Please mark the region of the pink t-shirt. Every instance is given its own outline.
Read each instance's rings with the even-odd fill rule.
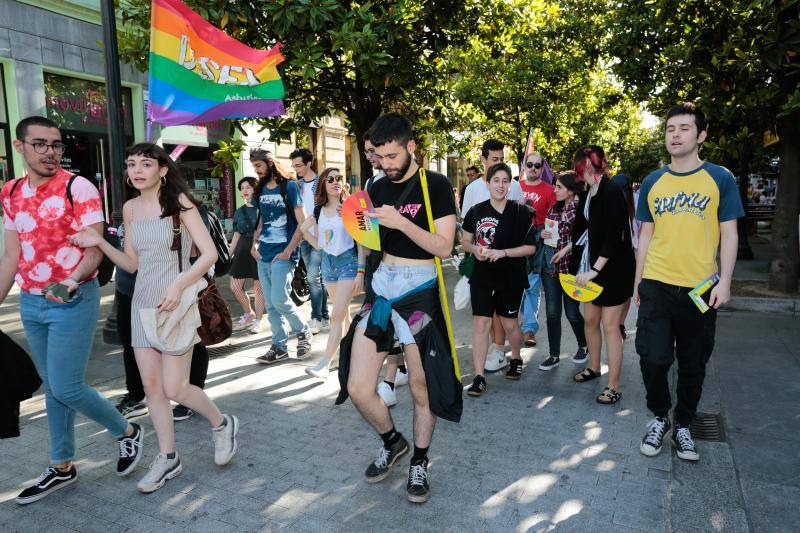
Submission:
[[[8,230],[17,231],[20,243],[19,271],[15,279],[22,290],[32,294],[40,294],[49,283],[62,281],[71,275],[84,256],[84,250],[71,244],[67,238],[85,226],[104,221],[99,192],[89,181],[82,177],[76,177],[71,186],[73,205],[69,203],[66,193],[67,184],[72,174],[60,168],[54,177],[34,188],[30,187],[27,177],[22,178],[11,196],[11,190],[16,180],[12,180],[4,186],[0,195],[4,211],[3,226]]]
[[[525,179],[520,181],[523,194],[523,202],[535,209],[536,214],[534,220],[534,225],[539,226],[543,225],[548,212],[556,201],[553,185],[547,183],[543,181],[536,185],[529,185]]]

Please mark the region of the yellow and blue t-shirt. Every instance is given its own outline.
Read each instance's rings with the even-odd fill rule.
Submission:
[[[720,241],[720,223],[744,216],[744,210],[733,175],[724,167],[705,162],[700,167],[688,173],[678,173],[665,166],[647,176],[641,186],[636,215],[639,221],[655,223],[654,232],[647,253],[643,278],[683,287],[693,287],[717,271],[716,257]]]

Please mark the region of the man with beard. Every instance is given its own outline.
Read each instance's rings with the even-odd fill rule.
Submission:
[[[44,117],[28,117],[17,125],[14,146],[24,159],[29,173],[24,177],[8,182],[0,193],[4,213],[5,251],[0,262],[0,304],[4,301],[16,279],[20,289],[20,314],[35,365],[44,383],[47,415],[50,438],[50,466],[15,499],[18,504],[29,504],[77,481],[77,472],[73,462],[76,451],[74,428],[76,411],[105,427],[120,442],[116,474],[124,477],[132,472],[141,458],[144,430],[137,424],[129,424],[108,400],[86,384],[85,374],[92,347],[99,312],[100,292],[96,276],[103,254],[96,248],[82,249],[71,244],[68,238],[82,227],[90,226],[102,235],[104,218],[98,191],[87,179],[71,174],[59,165],[66,148],[57,124]]]
[[[521,184],[524,202],[534,210],[534,225],[538,235],[543,231],[546,217],[549,210],[556,201],[553,186],[545,179],[545,170],[549,171],[549,167],[543,157],[538,153],[530,153],[524,162],[523,168],[525,177]],[[537,343],[535,336],[539,328],[537,316],[539,308],[542,285],[541,279],[542,263],[544,256],[544,246],[540,236],[536,242],[537,253],[529,259],[529,270],[528,274],[529,288],[525,290],[524,301],[522,309],[522,322],[523,341],[526,347],[534,347]]]
[[[460,420],[462,392],[451,357],[451,347],[439,298],[435,257],[449,257],[455,236],[456,209],[452,188],[446,177],[434,172],[426,173],[431,214],[427,209],[421,181],[424,173],[413,158],[415,148],[410,121],[397,114],[388,114],[379,118],[370,130],[370,140],[375,148],[375,155],[387,177],[373,184],[371,195],[376,211],[371,215],[381,226],[382,259],[372,278],[365,302],[341,346],[339,376],[342,387],[337,403],[342,403],[349,394],[363,418],[376,430],[382,441],[377,457],[365,471],[367,482],[376,483],[388,477],[397,460],[409,451],[409,443],[396,428],[388,409],[376,394],[375,383],[384,360],[396,340],[403,345],[414,407],[413,420],[414,449],[407,482],[407,497],[411,502],[422,503],[429,498],[428,452],[437,416],[454,421]],[[433,222],[435,232],[429,231],[429,215]]]
[[[310,353],[312,333],[303,322],[290,296],[291,280],[299,259],[298,245],[302,239],[302,233],[299,229],[305,219],[302,196],[296,183],[285,176],[280,170],[269,152],[257,149],[250,152],[250,160],[259,178],[254,195],[259,210],[257,226],[254,233],[252,254],[257,261],[258,274],[264,295],[266,309],[272,333],[272,345],[266,354],[255,359],[259,364],[270,364],[288,358],[287,343],[289,335],[284,324],[291,326],[292,333],[297,335],[297,358],[302,359]]]
[[[396,345],[389,352],[387,359],[384,380],[378,384],[377,392],[387,407],[392,407],[398,402],[395,387],[408,384],[408,375],[401,346]],[[364,141],[366,156],[376,173],[367,181],[365,190],[370,193],[374,184],[386,176],[375,153],[375,148],[371,141],[369,131],[364,136]],[[365,274],[365,287],[366,287],[380,261],[369,261],[369,254]]]

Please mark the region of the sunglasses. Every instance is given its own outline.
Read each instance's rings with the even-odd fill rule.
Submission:
[[[537,163],[530,162],[526,163],[526,165],[527,168],[534,168],[538,169],[542,167],[543,165],[541,162]]]
[[[339,182],[343,181],[344,177],[340,175],[338,176],[331,176],[327,177],[327,183],[331,184],[338,181]]]

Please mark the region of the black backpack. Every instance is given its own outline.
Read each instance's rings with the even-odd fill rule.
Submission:
[[[229,271],[232,265],[233,260],[225,233],[221,223],[216,214],[202,205],[199,211],[209,233],[214,243],[218,256],[217,260],[214,266],[214,273],[215,277],[220,277],[226,275]]]
[[[105,285],[112,279],[115,267],[113,261],[103,253],[103,258],[101,264],[99,265],[96,279],[101,287]],[[110,228],[107,222],[103,220],[103,238],[116,249],[120,249],[120,241],[115,228]],[[66,196],[72,209],[74,205],[71,189],[72,184],[78,176],[73,174],[67,182]],[[24,178],[18,178],[12,186],[9,197],[13,195],[17,187]]]

